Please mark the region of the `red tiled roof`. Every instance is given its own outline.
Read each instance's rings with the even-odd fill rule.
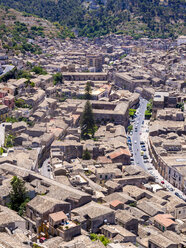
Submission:
[[[122,155],[131,156],[130,151],[127,149],[120,148],[115,151],[109,154],[109,157],[112,159],[116,158]]]
[[[170,214],[159,214],[154,217],[154,221],[155,221],[164,226],[164,227],[168,227],[173,224],[176,224],[176,222],[172,220],[173,218],[174,217]]]
[[[110,205],[114,207],[119,206],[117,205],[122,204],[122,202],[118,200],[115,200],[111,202]]]

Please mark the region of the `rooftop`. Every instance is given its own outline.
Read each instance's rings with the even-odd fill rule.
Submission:
[[[174,224],[176,224],[175,220],[174,222],[173,220],[173,216],[170,214],[159,214],[154,217],[154,221],[155,221],[164,226],[164,227],[168,227]]]

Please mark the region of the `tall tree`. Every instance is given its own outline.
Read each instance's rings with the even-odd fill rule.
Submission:
[[[89,139],[93,137],[94,137],[95,129],[95,124],[92,108],[91,104],[88,100],[85,105],[81,120],[81,137],[84,139]]]
[[[15,175],[11,181],[11,186],[12,188],[10,194],[10,205],[11,209],[12,209],[18,212],[20,209],[21,205],[25,202],[27,197],[26,194],[25,182],[21,179],[16,176]]]
[[[91,100],[92,97],[91,92],[92,92],[91,88],[91,84],[89,81],[86,83],[85,90],[85,99],[87,100]]]

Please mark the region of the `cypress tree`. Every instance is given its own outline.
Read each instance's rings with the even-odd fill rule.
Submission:
[[[89,139],[93,137],[94,137],[95,129],[95,124],[92,108],[91,104],[88,100],[85,105],[81,120],[81,135],[82,139]]]

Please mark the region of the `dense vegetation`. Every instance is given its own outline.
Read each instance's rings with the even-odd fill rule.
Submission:
[[[81,1],[79,0],[60,0],[56,1],[50,0],[0,0],[0,4],[2,4],[11,8],[17,9],[17,10],[29,13],[34,14],[43,18],[45,18],[51,21],[51,22],[60,21],[60,23],[65,24],[71,25],[73,26],[77,21],[81,19],[83,13],[82,10],[81,5]]]
[[[9,50],[21,51],[22,53],[29,52],[37,54],[39,54],[42,52],[40,47],[31,43],[28,43],[28,39],[35,38],[33,37],[37,34],[32,34],[36,31],[32,30],[30,32],[25,24],[18,21],[15,21],[13,25],[11,27],[7,27],[5,24],[1,24],[0,27],[0,39],[2,39],[3,43],[3,47]],[[40,30],[39,35],[41,35],[41,31]]]
[[[110,240],[106,237],[104,235],[100,235],[93,233],[90,234],[90,239],[93,241],[99,240],[104,244],[102,245],[107,246],[110,242]]]
[[[153,102],[151,98],[147,105],[147,108],[145,112],[145,119],[150,119],[152,115]]]
[[[92,37],[104,35],[111,32],[122,33],[130,35],[137,39],[143,36],[156,37],[160,37],[164,38],[169,37],[174,37],[183,32],[184,27],[185,9],[186,5],[185,0],[166,0],[162,1],[158,0],[108,0],[105,6],[101,3],[102,1],[97,0],[98,5],[96,10],[83,7],[82,2],[85,2],[82,0],[60,0],[56,1],[50,0],[0,0],[0,4],[23,11],[43,17],[53,22],[57,22],[61,25],[63,25],[63,31],[61,35],[62,39],[68,36],[74,37],[67,27],[74,28],[79,31],[79,35],[82,36]],[[42,30],[34,27],[33,32],[42,32]]]

